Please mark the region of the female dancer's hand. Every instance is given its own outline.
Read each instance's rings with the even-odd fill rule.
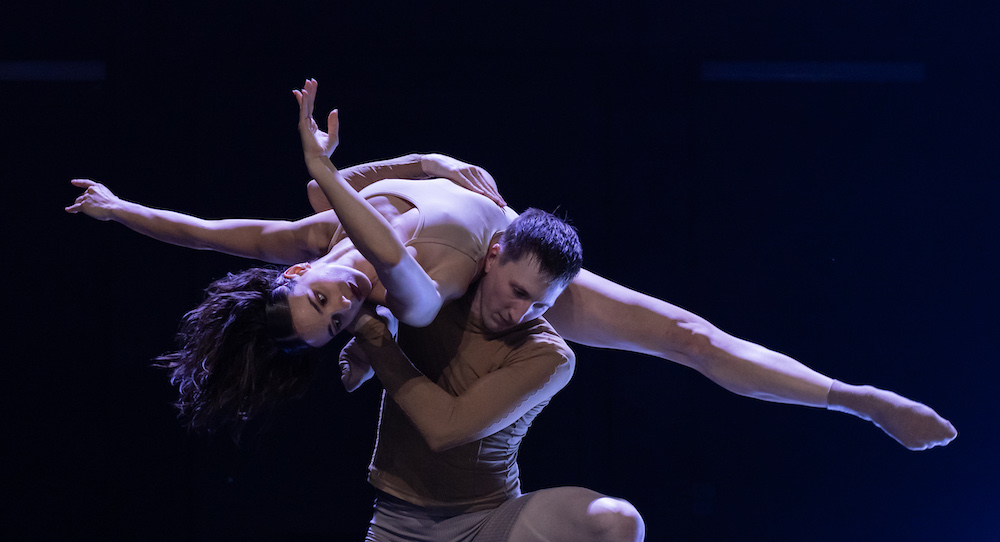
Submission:
[[[421,160],[421,165],[424,173],[432,177],[449,179],[457,185],[489,198],[500,206],[506,206],[506,202],[499,193],[496,181],[484,168],[469,164],[448,156],[437,153],[424,155]]]
[[[374,372],[363,350],[359,347],[355,338],[352,338],[343,348],[340,353],[338,362],[341,372],[341,379],[346,391],[350,392],[354,391],[373,376]]]
[[[338,110],[331,111],[328,117],[328,133],[320,130],[313,117],[314,105],[318,84],[315,79],[307,79],[301,90],[292,90],[300,107],[298,127],[302,141],[304,154],[307,159],[324,156],[329,158],[339,144],[339,127]]]
[[[374,372],[366,355],[358,343],[359,338],[365,341],[379,343],[382,339],[392,341],[394,336],[398,333],[398,321],[386,307],[365,303],[355,320],[346,327],[347,331],[355,335],[340,352],[339,359],[342,383],[348,392],[352,392],[373,376]]]
[[[75,214],[81,212],[93,218],[103,221],[111,220],[113,211],[121,205],[121,200],[107,188],[98,182],[87,179],[72,179],[71,184],[85,190],[82,194],[76,198],[75,203],[65,208],[67,212]]]

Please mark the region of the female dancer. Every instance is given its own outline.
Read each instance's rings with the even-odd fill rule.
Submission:
[[[120,222],[143,234],[178,245],[219,251],[276,263],[296,263],[284,271],[253,270],[212,283],[205,302],[185,316],[180,335],[182,349],[160,359],[171,368],[182,395],[178,405],[194,427],[210,427],[243,420],[275,400],[297,391],[303,365],[273,361],[274,357],[295,355],[302,345],[321,346],[352,320],[364,299],[388,306],[400,320],[412,325],[428,324],[443,304],[461,295],[480,272],[480,258],[513,214],[479,197],[480,206],[468,213],[459,193],[476,200],[472,192],[456,191],[437,200],[460,215],[486,215],[485,223],[457,228],[444,217],[436,225],[446,225],[446,243],[423,237],[431,209],[415,203],[421,182],[444,190],[443,182],[425,181],[381,187],[377,179],[440,176],[474,182],[465,184],[498,199],[484,171],[438,156],[410,156],[339,172],[328,159],[337,146],[337,110],[328,117],[330,135],[319,130],[312,117],[316,83],[310,79],[296,95],[300,105],[299,125],[307,166],[333,209],[296,222],[249,220],[205,220],[122,201],[94,181],[74,180],[74,185],[87,189],[67,211]],[[727,334],[692,313],[582,271],[545,316],[568,341],[649,354],[692,367],[732,392],[765,400],[829,408],[869,419],[906,447],[916,450],[947,444],[957,435],[953,426],[929,408],[891,392],[867,386],[850,386],[820,374],[791,358]],[[456,231],[465,231],[465,241],[453,238]]]

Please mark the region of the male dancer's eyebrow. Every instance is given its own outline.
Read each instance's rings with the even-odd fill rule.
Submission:
[[[531,291],[526,287],[515,280],[511,280],[510,284],[512,288],[530,297],[536,297],[534,292]]]

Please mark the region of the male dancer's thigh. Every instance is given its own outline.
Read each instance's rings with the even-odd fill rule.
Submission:
[[[610,501],[618,503],[628,511],[628,515],[634,513],[634,539],[642,539],[643,524],[638,514],[629,503],[612,499],[589,489],[578,487],[560,487],[536,491],[520,497],[529,499],[522,507],[509,532],[507,542],[581,542],[609,540],[609,532],[618,531],[612,539],[621,539],[622,530],[628,531],[629,518],[611,517],[599,512],[608,510],[607,506],[599,506]]]

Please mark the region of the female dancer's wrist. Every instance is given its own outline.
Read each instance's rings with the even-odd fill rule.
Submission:
[[[358,318],[353,331],[356,339],[360,343],[362,342],[372,346],[381,346],[386,341],[392,341],[393,339],[385,321],[375,313],[363,312]]]

